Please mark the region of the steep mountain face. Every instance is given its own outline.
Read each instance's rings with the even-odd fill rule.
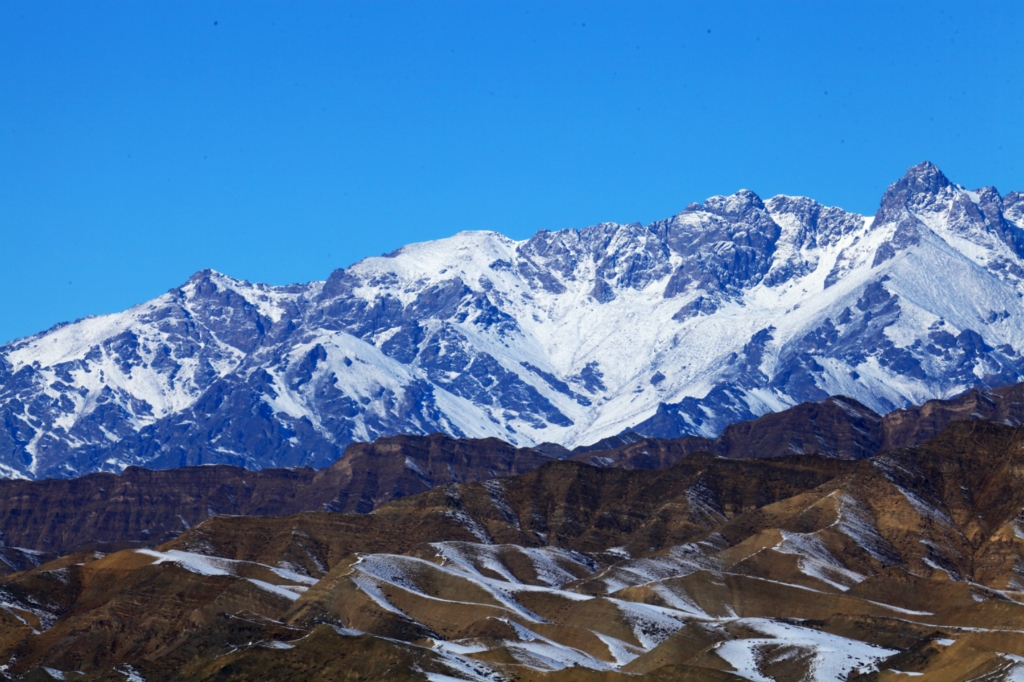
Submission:
[[[276,515],[297,513],[306,509],[299,498],[302,492],[309,489],[317,472],[311,469],[270,469],[254,472],[235,467],[220,465],[153,471],[132,467],[119,474],[98,473],[75,479],[52,479],[40,481],[10,480],[0,482],[0,526],[3,530],[2,541],[7,548],[46,553],[51,558],[76,551],[96,550],[110,551],[126,547],[161,544],[216,514]]]
[[[803,198],[780,196],[764,201],[748,190],[690,205],[680,215],[648,225],[606,223],[580,230],[541,232],[519,243],[492,232],[468,232],[362,261],[317,283],[279,287],[249,284],[206,270],[179,288],[127,312],[70,323],[0,347],[0,472],[9,477],[50,478],[139,465],[156,468],[220,462],[253,468],[331,464],[350,443],[400,433],[442,432],[457,437],[497,437],[522,447],[548,441],[572,448],[631,430],[648,437],[717,436],[727,424],[841,393],[877,412],[959,394],[972,386],[1010,385],[1024,376],[1024,250],[1024,202],[1016,192],[1002,197],[993,187],[970,192],[952,183],[934,166],[924,162],[888,189],[874,218],[865,218]]]
[[[332,466],[318,472],[301,496],[304,510],[367,513],[392,500],[420,493],[443,484],[482,481],[529,472],[552,460],[551,456],[530,448],[518,448],[498,439],[455,439],[439,434],[426,436],[398,436],[379,439],[371,443],[355,443],[347,449],[344,456]]]
[[[908,677],[955,682],[1019,679],[1024,670],[1024,430],[977,419],[955,422],[926,444],[856,461],[809,455],[743,460],[697,454],[661,470],[602,469],[571,461],[552,461],[527,474],[483,482],[451,484],[380,506],[374,514],[309,513],[274,517],[216,516],[161,547],[71,555],[0,578],[0,673],[16,679],[103,679],[188,680],[375,679],[481,682],[673,680],[882,681]]]

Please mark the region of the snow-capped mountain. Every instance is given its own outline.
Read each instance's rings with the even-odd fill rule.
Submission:
[[[491,232],[464,232],[447,239],[413,245],[332,273],[326,282],[276,287],[239,281],[209,270],[195,274],[185,285],[128,311],[69,323],[0,347],[0,471],[10,477],[70,476],[138,464],[158,468],[217,461],[251,467],[329,464],[352,442],[403,432],[499,438],[522,446],[546,441],[573,447],[632,429],[649,436],[715,435],[730,423],[806,401],[843,393],[880,412],[961,392],[973,386],[1015,383],[1024,376],[1024,195],[986,188],[972,192],[950,182],[935,166],[923,162],[889,188],[872,219],[799,197],[777,196],[764,202],[750,190],[709,199],[652,225],[605,223],[580,230],[544,231],[522,242]]]

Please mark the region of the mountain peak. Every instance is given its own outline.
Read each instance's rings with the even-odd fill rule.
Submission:
[[[190,277],[188,281],[198,281],[205,280],[220,274],[216,271],[210,268],[206,268],[196,272]]]
[[[926,160],[910,168],[898,184],[905,182],[908,188],[916,192],[923,192],[933,194],[937,193],[952,184],[937,166]]]
[[[751,190],[741,189],[732,195],[726,196],[717,196],[709,197],[698,209],[724,217],[740,217],[754,210],[764,210],[764,205],[760,197]]]
[[[907,170],[903,177],[889,187],[883,199],[883,204],[887,203],[886,199],[896,195],[906,196],[916,194],[925,194],[934,195],[953,185],[939,168],[929,161],[923,161]]]
[[[191,284],[198,284],[210,282],[215,282],[234,279],[226,275],[210,268],[206,268],[196,272],[190,276],[184,286]]]
[[[209,293],[218,291],[217,281],[224,276],[212,269],[206,268],[193,273],[186,282],[172,289],[171,291],[182,291],[191,296],[197,293]]]
[[[928,161],[924,161],[908,169],[901,179],[889,186],[882,198],[879,210],[876,216],[875,224],[882,224],[909,206],[931,203],[932,199],[954,185],[937,166]]]

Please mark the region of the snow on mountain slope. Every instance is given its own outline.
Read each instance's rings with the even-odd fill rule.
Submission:
[[[580,230],[541,232],[521,243],[492,232],[464,232],[447,239],[413,245],[333,273],[326,282],[278,287],[242,282],[206,270],[182,287],[123,313],[82,320],[0,347],[0,467],[7,476],[66,476],[136,464],[161,467],[225,461],[252,467],[328,464],[351,442],[402,432],[499,437],[519,445],[550,441],[574,447],[631,429],[655,436],[714,435],[729,423],[805,401],[845,393],[880,412],[937,397],[949,397],[977,384],[1009,384],[1024,377],[1024,257],[1024,202],[1016,192],[1002,198],[992,187],[971,192],[952,184],[934,165],[922,163],[888,189],[873,219],[797,197],[778,196],[764,202],[749,190],[691,205],[674,217],[648,225],[604,223]]]

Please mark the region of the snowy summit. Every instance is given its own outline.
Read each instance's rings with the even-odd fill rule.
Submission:
[[[497,437],[519,445],[553,442],[572,447],[631,430],[652,436],[715,435],[727,424],[806,401],[843,393],[880,412],[985,385],[1014,384],[1024,375],[1024,194],[960,188],[925,161],[888,188],[873,219],[799,197],[779,196],[763,201],[750,190],[712,198],[652,225],[605,223],[579,230],[543,231],[522,242],[485,230],[419,244],[336,271],[325,282],[279,287],[243,282],[209,270],[195,274],[185,285],[125,312],[70,323],[0,347],[0,473],[9,477],[62,477],[139,465],[157,468],[220,462],[256,467],[330,464],[351,443],[390,434],[444,432],[455,436]]]

